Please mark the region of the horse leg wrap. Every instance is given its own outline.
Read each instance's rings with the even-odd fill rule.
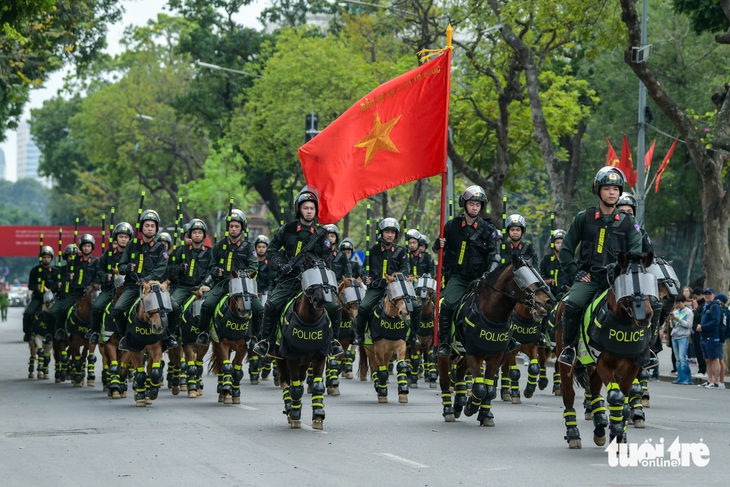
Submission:
[[[486,420],[493,420],[494,416],[491,410],[492,406],[490,402],[485,402],[480,405],[479,409],[479,413],[477,418],[480,423]]]
[[[61,352],[61,356],[60,375],[62,381],[65,381],[68,371],[68,369],[70,361],[67,351],[65,351],[65,350]]]
[[[265,380],[266,379],[268,378],[271,373],[272,368],[271,363],[271,358],[264,358],[262,362],[261,373],[261,378]]]
[[[432,349],[428,356],[429,365],[428,370],[429,380],[434,383],[438,381],[438,375],[437,360],[436,355]]]
[[[592,399],[590,403],[593,416],[593,423],[596,428],[600,427],[605,428],[608,424],[608,418],[606,414],[606,409],[604,399],[601,395],[597,395],[596,397]]]
[[[566,429],[566,434],[564,438],[566,441],[570,442],[571,440],[580,439],[580,434],[577,425],[577,419],[576,412],[574,408],[566,408],[563,413]]]
[[[408,382],[409,364],[404,360],[398,360],[396,367],[398,387],[398,394],[408,394],[409,390],[408,386]]]
[[[338,378],[339,374],[339,365],[338,361],[334,357],[330,357],[328,361],[327,374],[327,388],[335,388],[339,387],[339,382]],[[314,394],[314,389],[312,389],[312,390]]]
[[[642,369],[639,376],[639,381],[642,391],[642,398],[646,399],[650,399],[648,381],[649,381],[650,373],[648,370]],[[633,396],[633,390],[632,393]]]
[[[28,372],[33,374],[35,366],[35,362],[36,358],[35,355],[30,355],[29,357],[28,368]]]
[[[258,356],[252,355],[249,361],[249,373],[251,382],[258,382],[260,374],[260,360]]]
[[[109,366],[107,365],[103,365],[101,377],[103,387],[107,389],[108,389],[109,385]]]
[[[642,397],[643,391],[642,386],[637,379],[635,379],[630,390],[629,402],[631,410],[630,416],[634,421],[639,420],[645,420],[645,414],[643,410]]]
[[[521,373],[517,365],[512,365],[514,366],[510,366],[509,376],[511,384],[510,385],[510,395],[513,397],[520,397],[519,382],[520,376],[521,378]]]
[[[452,397],[451,392],[447,390],[448,391],[442,391],[441,397],[442,399],[442,403],[443,411],[442,415],[445,417],[448,415],[454,415],[455,413],[452,402]]]
[[[112,361],[109,367],[108,377],[109,383],[109,388],[111,391],[116,390],[121,392],[121,382],[119,372],[120,372],[119,367],[117,361]]]
[[[324,404],[324,398],[325,386],[322,381],[322,377],[317,377],[313,379],[312,389],[312,418],[313,422],[319,416],[323,421],[325,417]]]
[[[546,367],[540,367],[539,371],[539,375],[538,386],[540,390],[544,390],[547,386],[548,385],[548,381]]]
[[[242,369],[242,365],[234,365],[234,369],[232,375],[232,385],[233,389],[232,394],[233,397],[240,397],[241,394],[240,387],[244,374]]]
[[[500,387],[500,395],[510,394],[510,380],[509,376],[505,376],[504,373],[501,378]]]
[[[584,394],[583,406],[586,415],[592,414],[592,410],[591,405],[592,395],[587,391],[585,391]],[[585,419],[589,419],[588,417]]]
[[[461,408],[465,407],[467,403],[467,385],[466,381],[457,381],[454,386],[455,400],[455,405]]]
[[[487,385],[483,377],[476,377],[472,389],[472,394],[468,401],[465,413],[467,416],[471,416],[479,411],[482,402],[487,396]]]
[[[228,395],[232,393],[232,376],[233,368],[230,360],[224,360],[222,369],[221,371],[223,375],[222,391],[224,395]]]
[[[310,366],[307,371],[307,375],[306,382],[309,390],[311,391],[311,385],[312,387],[314,377],[313,376],[313,368]]]
[[[418,372],[421,365],[421,361],[420,354],[417,353],[410,356],[410,383],[418,383]]]
[[[198,370],[195,364],[195,361],[191,360],[192,361],[188,361],[187,374],[188,391],[197,391],[198,385]]]
[[[150,372],[149,392],[149,396],[152,400],[156,399],[159,393],[160,383],[163,377],[163,371],[160,363],[158,362],[152,364],[152,368]]]
[[[97,360],[97,359],[96,355],[89,355],[87,358],[87,376],[88,380],[95,380],[95,364]]]
[[[537,359],[532,359],[529,364],[527,369],[528,375],[528,379],[527,383],[526,390],[533,392],[536,389],[538,376],[540,369]]]
[[[74,379],[77,383],[82,382],[84,377],[85,369],[84,365],[82,361],[82,357],[79,355],[74,357],[73,367],[73,371]]]
[[[60,368],[60,364],[59,362],[55,362],[54,367],[54,371],[55,379],[60,380],[61,376]]]
[[[465,382],[467,389],[471,389],[473,385],[474,381],[474,378],[471,372],[470,371],[465,374]]]
[[[292,401],[290,391],[290,387],[287,387],[282,390],[282,398],[284,402],[284,409],[283,413],[287,415],[291,414],[292,406],[291,408]]]
[[[291,420],[301,420],[302,399],[304,392],[304,388],[300,381],[292,381],[292,384],[290,388],[291,400]]]
[[[347,372],[353,372],[353,363],[355,358],[355,354],[354,351],[349,348],[348,349],[345,353],[344,360],[344,371]]]
[[[44,374],[47,378],[49,374],[49,369],[50,359],[51,361],[50,353],[44,353],[43,358],[43,370]]]
[[[553,392],[557,391],[562,390],[562,386],[561,377],[559,372],[554,372],[553,377]]]
[[[173,364],[169,367],[169,371],[170,369],[172,374],[172,379],[171,381],[172,387],[179,387],[180,385],[180,367]]]
[[[388,392],[387,383],[389,375],[388,371],[388,367],[384,365],[379,366],[377,373],[377,391],[378,395],[383,396],[387,396]]]
[[[187,390],[188,378],[187,373],[188,365],[184,358],[180,361],[179,372],[179,385],[183,390]],[[219,372],[219,381],[221,376]],[[220,389],[218,392],[220,393]]]
[[[175,367],[173,363],[170,363],[167,368],[166,380],[170,387],[173,385]],[[164,363],[164,360],[160,362]]]
[[[623,437],[624,429],[623,423],[624,419],[624,410],[625,396],[621,391],[617,383],[613,382],[607,385],[607,395],[606,400],[609,405],[610,430],[612,437],[621,438]]]
[[[203,387],[204,387],[202,378],[202,374],[204,369],[203,366],[203,362],[201,361],[196,360],[195,362],[196,368],[196,381],[198,389],[202,394]]]
[[[145,399],[146,383],[146,379],[147,379],[144,367],[138,367],[134,378],[135,384],[135,400]]]

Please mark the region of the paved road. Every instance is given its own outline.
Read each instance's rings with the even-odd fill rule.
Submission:
[[[12,308],[9,321],[0,325],[0,452],[0,485],[9,486],[176,486],[184,485],[259,486],[369,486],[538,485],[542,486],[601,485],[716,485],[727,482],[730,434],[729,391],[652,382],[652,408],[647,410],[647,429],[629,431],[629,442],[657,442],[663,437],[667,447],[679,436],[681,442],[704,442],[711,451],[707,467],[647,468],[610,468],[605,450],[592,444],[591,424],[579,418],[584,449],[570,451],[565,443],[561,399],[540,391],[520,406],[497,402],[494,408],[496,428],[478,427],[475,418],[464,418],[448,425],[441,418],[440,399],[435,391],[424,387],[411,391],[409,404],[377,404],[371,382],[343,381],[341,397],[325,397],[327,418],[324,433],[308,429],[290,430],[281,411],[280,391],[270,381],[254,387],[244,380],[241,406],[224,406],[214,397],[214,377],[207,377],[206,396],[193,400],[165,389],[149,408],[135,408],[133,398],[112,401],[97,388],[74,388],[69,384],[27,379],[27,346],[21,342],[20,308]],[[303,420],[309,417],[309,399],[305,396]]]

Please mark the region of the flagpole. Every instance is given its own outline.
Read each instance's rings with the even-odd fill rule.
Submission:
[[[445,112],[445,127],[444,140],[445,140],[441,187],[441,198],[440,213],[439,236],[440,239],[444,238],[444,231],[447,195],[448,164],[447,163],[448,158],[449,114],[450,88],[451,60],[453,45],[452,47],[453,29],[449,23],[446,30],[447,43],[446,48],[445,55],[448,56],[446,77],[447,106]],[[442,282],[443,247],[439,246],[436,286],[436,305],[434,311],[434,346],[438,346],[438,332],[439,312]]]

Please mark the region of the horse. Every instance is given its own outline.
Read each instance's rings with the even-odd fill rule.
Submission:
[[[654,337],[652,330],[652,319],[659,294],[656,276],[646,271],[653,261],[653,253],[629,253],[621,252],[618,257],[613,280],[608,290],[600,294],[589,306],[584,315],[585,326],[581,329],[578,356],[581,364],[574,368],[562,363],[558,364],[562,381],[564,411],[563,415],[567,432],[565,437],[570,449],[580,449],[582,445],[574,407],[575,391],[572,376],[575,369],[575,382],[586,389],[590,389],[591,416],[594,424],[594,443],[600,447],[606,444],[605,429],[609,425],[611,441],[615,438],[618,444],[627,442],[626,425],[632,415],[635,427],[643,427],[644,419],[641,402],[641,388],[636,379],[642,364],[648,358],[648,350]],[[562,352],[562,328],[558,327],[556,331],[556,354]],[[556,324],[562,319],[563,305],[561,301],[556,312]],[[600,393],[605,384],[607,393],[606,401]],[[607,401],[609,414],[605,415]]]
[[[410,327],[410,312],[413,308],[412,303],[415,298],[415,291],[411,283],[399,271],[390,275],[386,275],[387,287],[381,303],[376,307],[371,318],[366,336],[364,348],[372,372],[372,376],[379,403],[388,403],[388,367],[391,357],[396,354],[396,366],[399,403],[407,403],[409,390],[408,385],[409,365],[406,360],[406,341]]]
[[[47,312],[51,307],[55,301],[55,297],[53,293],[50,289],[46,289],[43,295],[43,304],[40,311],[33,317],[31,340],[28,342],[30,353],[28,368],[28,378],[34,378],[34,362],[37,367],[37,375],[38,379],[49,379],[49,370],[50,358],[52,347],[52,343],[44,343],[43,338],[49,334],[48,325],[45,318]]]
[[[500,393],[503,401],[519,404],[521,403],[519,381],[521,373],[516,363],[517,352],[526,353],[529,359],[528,370],[528,379],[524,394],[525,398],[531,398],[537,388],[540,371],[545,370],[544,366],[546,358],[545,354],[540,354],[540,348],[537,344],[540,331],[540,323],[543,317],[539,315],[537,320],[534,311],[522,303],[517,303],[510,317],[510,321],[513,337],[521,344],[519,348],[508,352],[506,359],[502,365],[502,380]]]
[[[71,360],[71,379],[74,387],[82,387],[85,373],[83,364],[87,361],[87,387],[95,387],[95,363],[97,359],[94,353],[95,347],[91,345],[85,337],[89,330],[92,303],[99,294],[99,285],[94,282],[76,302],[70,311],[66,321],[66,325],[68,333],[68,353]]]
[[[110,311],[124,291],[124,276],[119,274],[114,277],[115,292],[112,301],[107,307],[103,315],[100,352],[102,357],[102,382],[109,397],[113,399],[126,398],[127,382],[121,378],[126,378],[126,370],[131,366],[129,353],[120,353],[118,346],[121,338],[111,317]]]
[[[168,385],[173,395],[178,395],[182,389],[183,380],[181,364],[187,364],[184,379],[185,390],[188,394],[188,398],[196,398],[203,395],[203,384],[202,380],[203,360],[210,346],[197,344],[196,340],[201,331],[199,327],[199,318],[205,294],[211,289],[207,286],[201,286],[193,291],[190,297],[182,306],[181,314],[180,335],[182,346],[168,351],[170,362],[168,368]]]
[[[159,393],[160,383],[162,379],[162,370],[160,365],[163,351],[162,341],[165,332],[167,316],[172,310],[170,295],[167,291],[167,282],[150,281],[141,283],[140,292],[140,298],[130,311],[128,321],[126,341],[134,374],[135,394],[135,406],[143,407],[155,400]],[[149,371],[148,375],[143,364],[143,357],[146,353]]]
[[[434,320],[436,281],[429,274],[419,277],[414,286],[416,295],[421,305],[421,326],[418,332],[419,345],[408,345],[408,353],[410,360],[410,388],[418,388],[418,377],[424,377],[430,388],[437,388],[438,372],[436,365],[436,356],[433,344],[434,340]],[[419,373],[423,366],[423,374]]]
[[[338,339],[345,353],[340,357],[329,357],[327,367],[326,388],[328,395],[340,396],[338,377],[341,373],[345,379],[353,379],[353,363],[355,356],[350,346],[354,338],[352,327],[356,319],[361,301],[365,294],[366,289],[360,278],[344,277],[337,290],[337,297],[342,307],[342,317]]]
[[[490,401],[496,397],[495,375],[508,352],[507,348],[513,331],[508,319],[517,303],[522,303],[532,312],[536,321],[553,309],[554,299],[549,288],[536,270],[515,254],[510,262],[503,264],[488,274],[472,282],[464,296],[457,306],[453,319],[456,334],[454,343],[459,353],[456,358],[455,403],[452,402],[450,369],[452,365],[451,357],[438,357],[443,414],[445,422],[454,422],[463,410],[468,417],[476,414],[480,426],[495,426]],[[474,376],[471,394],[468,398],[465,376],[468,369]],[[465,361],[458,356],[465,355]]]
[[[301,412],[304,387],[302,383],[307,377],[307,370],[311,364],[313,380],[311,388],[312,396],[312,429],[322,430],[325,417],[324,400],[325,386],[323,382],[323,376],[332,341],[331,323],[325,309],[327,304],[336,299],[337,283],[334,272],[327,268],[326,263],[322,260],[308,255],[304,260],[308,268],[301,275],[302,291],[285,307],[281,318],[279,338],[273,348],[273,354],[277,363],[284,404],[284,412],[292,429],[301,429]]]
[[[242,363],[248,352],[251,336],[249,331],[251,319],[251,298],[257,296],[257,283],[242,272],[232,271],[229,283],[229,292],[218,305],[215,312],[211,334],[211,338],[213,342],[211,359],[209,365],[209,371],[218,374],[218,401],[227,404],[240,404],[240,386],[243,375]],[[188,391],[197,389],[197,379],[202,370],[198,371],[198,367],[188,361]],[[232,362],[230,358],[231,352],[236,352]]]

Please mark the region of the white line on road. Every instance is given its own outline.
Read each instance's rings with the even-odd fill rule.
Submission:
[[[233,406],[235,407],[250,411],[257,411],[258,409],[247,405],[241,404],[237,404]]]
[[[429,468],[429,466],[407,459],[390,453],[376,453],[374,454],[388,459],[397,462],[402,463],[411,467],[416,468]]]
[[[657,397],[667,398],[674,399],[686,400],[691,401],[697,401],[700,399],[683,397],[673,396],[661,395],[657,395]]]
[[[667,431],[678,431],[678,428],[674,428],[670,427],[655,425],[646,425],[647,428],[654,428]]]

